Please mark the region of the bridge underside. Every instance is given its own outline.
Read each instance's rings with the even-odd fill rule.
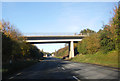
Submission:
[[[74,43],[78,43],[76,42],[83,40],[81,39],[59,39],[49,40],[51,39],[47,40],[38,40],[32,39],[34,40],[25,40],[28,42],[32,44],[33,42],[33,44],[46,43],[70,43],[70,41],[74,41]]]
[[[34,44],[41,44],[54,43],[70,43],[70,41],[62,41],[58,42],[29,42],[27,43]],[[78,41],[74,41],[74,43],[78,43]]]
[[[74,43],[78,43],[76,42],[83,40],[81,39],[77,40],[27,40],[28,43],[33,44],[39,44],[52,43],[68,43],[69,45],[69,58],[73,58],[74,56]]]

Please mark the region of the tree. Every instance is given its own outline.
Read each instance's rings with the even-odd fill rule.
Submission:
[[[99,41],[100,43],[99,36],[98,34],[94,34],[86,38],[87,44],[86,48],[88,53],[89,54],[93,54],[97,52],[97,50],[98,52],[100,48],[100,44]]]
[[[12,47],[13,41],[3,33],[2,34],[2,62],[5,63],[3,62],[8,62],[10,60],[12,53]]]
[[[86,40],[84,38],[82,41],[78,43],[78,47],[77,48],[78,52],[83,54],[87,54],[87,52],[86,45],[87,47]]]
[[[114,10],[114,14],[113,12],[114,15],[110,23],[111,28],[110,29],[110,30],[112,33],[115,40],[115,47],[117,50],[120,49],[120,3],[117,8],[117,6],[114,6],[116,7],[112,10]]]
[[[78,52],[84,54],[91,53],[92,54],[96,52],[97,50],[98,52],[99,46],[99,41],[98,36],[95,32],[95,31],[88,29],[84,29],[83,31],[82,29],[80,33],[85,33],[83,34],[87,33],[85,34],[89,33],[93,33],[91,35],[85,38],[80,42],[78,43],[77,48]],[[97,47],[96,48],[96,46],[97,46]]]
[[[104,28],[100,33],[100,43],[102,51],[104,51],[106,53],[107,52],[115,49],[115,42],[114,41],[112,32],[110,30],[110,26],[108,25],[106,25],[102,28]]]
[[[96,32],[92,30],[87,28],[87,29],[82,30],[79,32],[86,35],[87,34],[91,35],[92,34]]]

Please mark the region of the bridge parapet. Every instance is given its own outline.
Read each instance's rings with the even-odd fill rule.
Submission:
[[[82,33],[78,34],[74,33],[23,33],[24,36],[72,36],[83,35],[87,35],[88,36],[94,34],[92,33]]]
[[[56,33],[50,32],[52,33],[22,33],[26,36],[57,36],[60,35],[58,36],[70,35],[74,35],[74,33]]]

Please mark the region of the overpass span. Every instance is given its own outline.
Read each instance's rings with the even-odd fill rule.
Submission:
[[[88,35],[63,35],[65,36],[61,35],[59,35],[55,36],[57,35],[53,36],[52,35],[50,36],[23,36],[26,38],[26,42],[30,43],[31,44],[35,44],[48,43],[68,43],[69,45],[69,58],[73,58],[74,56],[74,43],[78,42],[79,41],[83,41],[81,40],[87,36]]]

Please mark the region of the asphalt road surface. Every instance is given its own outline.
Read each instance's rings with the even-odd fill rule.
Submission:
[[[9,79],[11,80],[20,79],[39,80],[60,80],[62,81],[67,80],[71,81],[69,80],[76,81],[81,81],[88,80],[86,81],[92,80],[94,80],[99,81],[97,80],[103,81],[104,78],[105,80],[106,81],[113,81],[111,80],[117,81],[116,78],[117,80],[119,76],[118,75],[118,70],[116,69],[111,68],[107,67],[100,66],[91,64],[81,63],[77,63],[68,61],[64,61],[56,58],[50,57],[48,58],[44,59],[46,60],[41,61],[36,64],[32,65],[32,66],[21,71],[15,74],[10,76]]]

